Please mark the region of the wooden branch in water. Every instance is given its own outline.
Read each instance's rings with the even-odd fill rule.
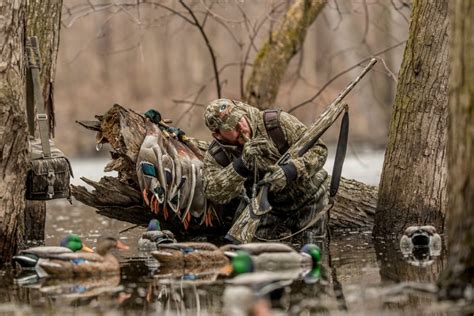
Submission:
[[[142,202],[140,192],[132,188],[127,184],[113,177],[104,177],[98,183],[88,179],[80,178],[96,189],[90,193],[85,187],[72,185],[72,193],[77,200],[87,205],[98,209],[99,214],[112,218],[136,224],[145,225],[153,218],[158,215],[152,213]],[[377,188],[354,180],[341,178],[338,194],[335,199],[336,203],[330,214],[330,227],[335,230],[346,229],[364,229],[371,230],[373,225],[377,196]]]

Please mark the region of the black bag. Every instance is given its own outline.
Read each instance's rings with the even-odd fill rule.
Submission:
[[[43,96],[42,97],[40,78],[39,72],[40,68],[40,62],[38,45],[36,37],[30,37],[27,43],[28,69],[28,74],[30,77],[27,84],[27,110],[29,133],[29,143],[30,165],[27,174],[26,199],[31,200],[48,200],[62,198],[68,198],[70,201],[70,177],[73,176],[69,160],[64,155],[55,145],[53,141],[49,139],[49,126],[48,117],[45,112]],[[35,118],[39,126],[39,132],[40,138],[35,138]],[[38,113],[35,116],[35,106]]]

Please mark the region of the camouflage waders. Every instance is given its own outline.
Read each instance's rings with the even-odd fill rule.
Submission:
[[[250,189],[254,181],[260,180],[281,155],[306,132],[307,127],[294,117],[284,112],[277,112],[276,120],[274,115],[268,115],[264,112],[239,101],[224,99],[219,99],[208,105],[205,114],[205,123],[212,132],[219,130],[232,130],[243,116],[246,119],[252,131],[252,137],[243,147],[213,140],[204,158],[203,174],[204,180],[204,191],[207,198],[217,204],[224,205],[232,202],[235,206],[235,200],[244,195],[250,196]],[[304,227],[328,202],[329,176],[323,168],[327,155],[327,147],[320,141],[314,146],[301,158],[292,157],[290,169],[284,172],[291,179],[283,190],[278,192],[270,192],[269,200],[273,208],[271,212],[262,216],[256,236],[268,239],[282,237],[281,234],[293,233]],[[317,234],[325,235],[325,216],[313,227]],[[254,155],[247,161],[242,158],[248,151]],[[253,142],[259,146],[251,150],[247,148]],[[231,210],[224,207],[225,212],[235,212],[235,209]]]

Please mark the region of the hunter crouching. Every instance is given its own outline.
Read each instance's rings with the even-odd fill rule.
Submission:
[[[307,127],[292,115],[276,110],[261,111],[243,102],[227,99],[218,99],[208,105],[205,112],[205,123],[212,133],[214,140],[205,154],[203,170],[205,196],[212,202],[223,206],[225,216],[232,216],[235,223],[251,196],[253,185],[262,180],[271,179],[268,200],[272,207],[271,211],[263,216],[256,227],[255,239],[271,239],[284,237],[301,230],[328,204],[329,176],[323,168],[327,157],[327,147],[320,141],[301,157],[297,158],[293,157],[284,165],[276,165],[277,160],[306,132]],[[314,235],[323,237],[326,232],[326,216],[322,216],[310,229]],[[247,225],[241,224],[243,230]]]

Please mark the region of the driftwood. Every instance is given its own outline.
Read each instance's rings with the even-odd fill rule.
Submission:
[[[80,178],[95,189],[91,192],[81,186],[72,186],[72,195],[81,202],[97,209],[99,214],[109,217],[137,224],[146,224],[152,218],[156,218],[157,214],[150,211],[143,201],[142,194],[138,185],[135,166],[136,158],[145,135],[145,120],[142,115],[116,104],[105,114],[101,116],[96,116],[97,121],[83,121],[77,122],[87,128],[97,132],[97,147],[109,141],[113,149],[111,153],[112,160],[105,166],[105,171],[118,171],[118,177],[105,176],[98,183],[82,177]],[[352,229],[357,228],[372,229],[377,197],[377,188],[354,180],[349,180],[342,178],[335,205],[331,212],[330,226],[337,229]],[[161,221],[165,226],[180,232],[179,224],[172,221]],[[204,149],[204,144],[194,139],[189,139],[195,146]],[[191,231],[200,227],[191,225]],[[159,218],[163,215],[158,213]]]

